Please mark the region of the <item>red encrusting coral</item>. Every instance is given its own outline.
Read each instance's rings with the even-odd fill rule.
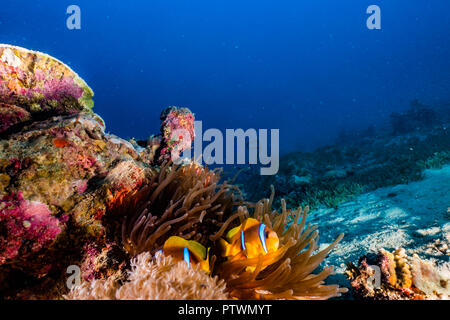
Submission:
[[[57,138],[53,139],[53,142],[52,142],[55,147],[62,148],[66,147],[69,143],[67,140],[59,138]]]
[[[57,218],[53,217],[47,205],[39,202],[25,200],[21,192],[14,194],[10,194],[3,197],[0,202],[0,265],[8,263],[20,254],[22,258],[32,253],[34,253],[49,245],[61,232],[60,222]]]

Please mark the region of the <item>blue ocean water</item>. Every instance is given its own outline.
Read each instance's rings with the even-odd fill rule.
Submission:
[[[310,150],[333,141],[342,128],[358,129],[386,121],[392,112],[408,109],[410,100],[415,99],[431,104],[450,98],[450,2],[446,0],[420,1],[347,0],[279,1],[196,0],[192,1],[173,0],[93,1],[16,0],[2,2],[0,9],[0,42],[12,44],[47,53],[70,65],[95,91],[95,111],[103,117],[110,132],[125,138],[144,138],[159,131],[159,115],[162,109],[172,105],[189,107],[203,123],[204,128],[253,128],[280,129],[280,152],[284,154],[292,151]],[[81,8],[81,30],[70,30],[66,27],[67,7],[74,4]],[[369,30],[366,25],[368,6],[374,4],[381,8],[381,30]]]

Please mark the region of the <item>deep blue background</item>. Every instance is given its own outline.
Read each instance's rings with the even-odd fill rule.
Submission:
[[[205,128],[279,128],[281,135],[281,152],[310,149],[333,140],[338,130],[343,127],[357,128],[384,121],[392,111],[407,109],[410,100],[417,98],[429,104],[450,98],[450,0],[388,0],[341,0],[252,1],[240,0],[153,0],[107,1],[95,0],[49,1],[15,0],[2,2],[0,8],[0,42],[13,44],[48,53],[70,65],[95,91],[95,111],[105,119],[108,130],[125,138],[133,137],[144,138],[159,131],[159,115],[162,109],[171,105],[186,106],[192,109]],[[366,8],[372,4],[380,5],[382,13],[382,30],[367,30],[366,25]],[[66,29],[66,8],[71,4],[80,5],[82,15],[82,30]]]

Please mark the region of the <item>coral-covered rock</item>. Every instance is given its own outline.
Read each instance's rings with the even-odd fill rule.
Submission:
[[[60,61],[46,54],[10,45],[0,44],[0,103],[0,132],[7,130],[14,125],[34,119],[41,119],[54,115],[78,113],[83,110],[87,111],[91,109],[93,105],[92,97],[94,93],[85,82],[71,69]]]
[[[84,281],[89,281],[97,279],[112,278],[118,281],[126,278],[126,267],[128,267],[128,257],[122,249],[121,244],[112,243],[100,244],[93,242],[89,242],[84,245],[83,251],[85,255],[80,268],[82,272],[81,277]]]
[[[145,163],[153,165],[160,165],[166,161],[171,161],[176,162],[183,151],[191,148],[195,135],[194,125],[195,119],[194,114],[187,108],[183,108],[172,106],[163,110],[160,116],[161,123],[160,128],[161,134],[152,135],[146,140],[137,141],[133,139],[130,141],[139,152],[141,158]]]
[[[0,141],[0,173],[8,176],[10,180],[7,187],[0,191],[4,193],[21,191],[26,199],[39,200],[52,206],[52,210],[59,208],[65,211],[69,210],[88,193],[103,183],[111,184],[112,191],[117,191],[122,186],[126,188],[135,188],[143,179],[145,175],[140,167],[129,164],[138,159],[138,155],[131,145],[104,134],[102,124],[93,116],[86,114],[82,114],[78,116],[58,117],[35,123],[25,128],[20,132]],[[124,165],[127,169],[127,173],[123,175],[118,174]]]
[[[108,243],[108,209],[121,201],[126,195],[135,191],[146,181],[150,172],[143,164],[134,148],[127,142],[114,136],[105,134],[103,122],[93,114],[82,113],[74,116],[60,116],[32,123],[16,133],[12,133],[0,141],[0,231],[0,272],[14,271],[12,277],[8,277],[9,281],[18,281],[15,277],[28,277],[41,278],[49,274],[64,276],[66,268],[71,265],[80,265],[83,274],[92,274],[99,277],[110,274],[112,269],[116,270],[125,259],[125,254],[113,250],[117,264],[102,264],[96,255],[106,254],[104,248]],[[86,244],[95,243],[98,249],[92,257],[94,265],[85,264],[89,251]],[[6,295],[17,297],[17,291]],[[113,217],[119,224],[122,217]],[[0,283],[0,297],[3,288]],[[21,290],[20,285],[13,289]],[[38,291],[33,289],[33,296]]]
[[[178,156],[182,152],[190,148],[192,143],[194,140],[194,120],[195,122],[194,114],[187,108],[180,108],[172,106],[162,111],[160,118],[161,120],[161,127],[162,141],[158,151],[156,159],[161,163],[166,160],[171,160],[175,161],[177,159],[172,159],[173,155]]]
[[[162,137],[159,135],[151,135],[144,143],[145,148],[143,148],[138,145],[137,148],[141,150],[140,155],[143,161],[148,164],[152,164],[156,162],[158,154],[157,153],[160,149],[160,148],[162,141]]]

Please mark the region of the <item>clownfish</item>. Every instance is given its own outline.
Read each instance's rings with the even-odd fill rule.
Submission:
[[[264,224],[253,218],[247,218],[241,225],[230,230],[226,236],[226,240],[220,238],[220,244],[222,248],[222,256],[227,257],[234,260],[239,259],[247,259],[256,258],[261,254],[265,255],[269,253],[277,251],[279,246],[279,239],[277,233],[269,228]]]
[[[201,244],[195,241],[191,240],[187,240],[177,236],[172,236],[167,239],[163,246],[162,252],[167,255],[171,256],[175,259],[179,261],[185,261],[189,268],[193,265],[199,265],[201,270],[205,271],[208,275],[210,272],[209,251]]]

